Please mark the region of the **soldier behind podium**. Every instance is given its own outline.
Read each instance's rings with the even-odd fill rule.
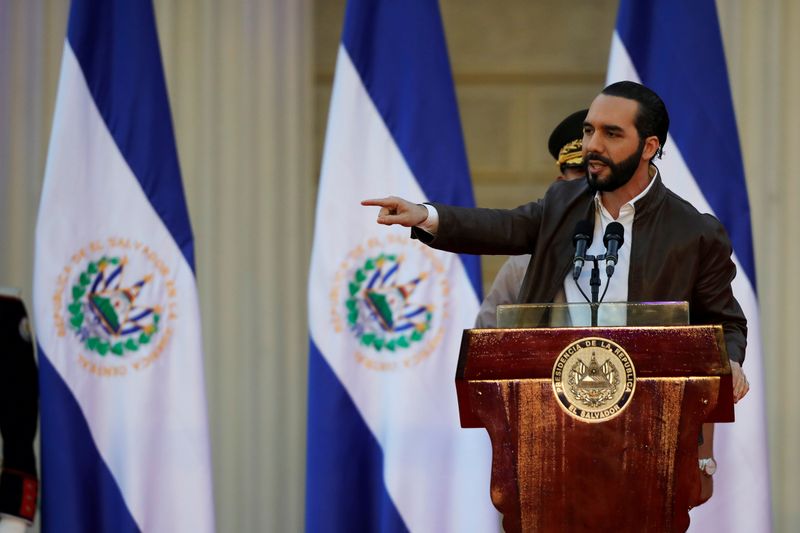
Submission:
[[[0,288],[0,388],[0,432],[2,436],[2,471],[0,475],[0,533],[23,533],[34,520],[37,501],[38,483],[34,445],[38,416],[38,379],[31,334],[27,313],[17,291]]]
[[[589,109],[582,109],[571,114],[562,120],[551,133],[548,142],[548,149],[558,166],[560,173],[554,180],[558,181],[569,181],[584,178],[586,174],[582,153],[583,123]],[[501,267],[490,289],[480,307],[475,328],[493,328],[497,326],[496,307],[500,305],[517,303],[519,290],[531,256],[528,254],[510,257]]]

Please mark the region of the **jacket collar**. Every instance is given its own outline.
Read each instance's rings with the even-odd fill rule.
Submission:
[[[660,171],[655,165],[652,165],[656,172],[654,177],[652,178],[654,182],[646,195],[635,202],[635,218],[638,218],[649,212],[661,203],[666,196],[667,190],[662,181]]]

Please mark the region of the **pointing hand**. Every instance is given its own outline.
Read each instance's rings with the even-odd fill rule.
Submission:
[[[377,219],[378,224],[391,225],[398,224],[407,227],[417,226],[428,218],[428,210],[422,205],[413,203],[398,197],[392,196],[384,198],[363,200],[360,205],[367,206],[376,206],[381,207]]]

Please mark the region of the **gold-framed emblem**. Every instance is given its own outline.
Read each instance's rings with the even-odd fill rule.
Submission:
[[[611,340],[598,337],[586,337],[573,342],[562,351],[554,364],[552,374],[552,386],[559,406],[569,415],[584,422],[597,423],[611,419],[619,415],[629,404],[635,391],[636,377],[633,361],[623,348]]]

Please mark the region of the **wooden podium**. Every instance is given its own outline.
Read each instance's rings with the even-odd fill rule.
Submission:
[[[493,448],[491,499],[503,516],[505,532],[684,532],[689,526],[688,511],[699,499],[698,440],[703,422],[730,422],[734,421],[730,368],[720,326],[680,326],[676,327],[617,327],[466,330],[463,337],[456,382],[462,428],[487,428]],[[625,353],[635,372],[635,387],[615,403],[589,405],[625,385],[625,358],[613,353]],[[622,357],[621,372],[610,369],[615,358]],[[554,386],[554,367],[558,366],[560,383]],[[564,393],[573,394],[572,402],[564,399]],[[581,350],[575,357],[563,352]]]

